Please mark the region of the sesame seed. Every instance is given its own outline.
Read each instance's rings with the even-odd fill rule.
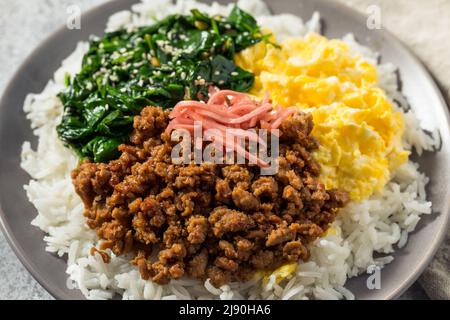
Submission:
[[[206,83],[205,79],[198,79],[200,80],[196,80],[194,81],[195,85],[205,85]]]

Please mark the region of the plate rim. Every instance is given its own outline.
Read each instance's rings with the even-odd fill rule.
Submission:
[[[0,203],[0,227],[9,245],[21,263],[39,284],[53,297],[57,299],[63,299],[66,295],[61,289],[47,283],[41,276],[37,268],[33,267],[33,262],[27,257],[24,251],[20,246],[8,223],[4,212],[2,203]],[[444,223],[440,229],[438,234],[431,243],[432,250],[428,250],[427,254],[420,262],[416,264],[410,276],[387,295],[385,299],[394,299],[398,297],[408,289],[420,276],[431,262],[443,242],[450,224],[450,198],[446,203],[447,210],[440,213],[444,215]],[[443,107],[447,124],[450,129],[450,119],[449,104],[445,98],[439,83],[429,70],[413,51],[385,27],[381,32],[385,36],[395,42],[415,63],[425,77],[433,92]],[[11,88],[20,76],[21,72],[33,60],[37,53],[43,49],[56,38],[67,31],[64,24],[52,32],[31,51],[15,70],[12,75],[7,80],[0,101],[0,113],[3,109],[5,97],[10,93]],[[349,6],[337,1],[328,1],[318,0],[324,4],[345,11],[356,19],[360,20],[364,18],[363,14]],[[111,5],[116,0],[110,0],[95,6],[81,13],[81,18],[94,15]],[[270,6],[270,1],[262,0],[265,2]],[[135,0],[132,3],[140,2]],[[446,135],[450,135],[450,130]],[[448,184],[450,187],[450,180]]]

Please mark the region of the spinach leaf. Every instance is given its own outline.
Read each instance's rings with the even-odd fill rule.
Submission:
[[[94,162],[105,162],[111,159],[113,159],[119,156],[119,151],[118,153],[117,147],[124,142],[122,139],[106,137],[107,136],[98,136],[88,142],[81,150],[82,155],[88,154],[92,154]]]
[[[255,34],[259,32],[259,28],[256,21],[254,17],[242,10],[237,6],[234,6],[228,18],[229,21],[234,24],[236,28],[240,31],[244,31],[248,32],[252,34]]]
[[[186,99],[205,100],[208,96],[208,89],[212,84],[222,89],[229,89],[245,92],[251,89],[254,81],[254,75],[236,66],[233,61],[234,55],[238,52],[261,41],[266,41],[267,36],[261,34],[255,19],[249,14],[235,6],[228,17],[218,16],[212,17],[195,9],[188,15],[171,15],[152,25],[128,30],[123,29],[105,34],[102,38],[92,38],[88,52],[83,57],[81,71],[73,77],[65,76],[66,88],[58,95],[64,107],[64,114],[57,130],[60,139],[75,150],[82,158],[88,158],[98,162],[108,161],[118,156],[117,147],[120,143],[126,143],[132,130],[133,118],[147,105],[170,108],[180,101]]]

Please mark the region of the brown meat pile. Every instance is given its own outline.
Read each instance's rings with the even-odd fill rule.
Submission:
[[[171,160],[171,151],[174,143],[163,132],[168,123],[168,112],[156,107],[146,107],[134,121],[134,131],[130,138],[130,145],[120,145],[121,157],[106,164],[84,162],[73,173],[73,183],[85,206],[85,213],[89,227],[96,229],[101,242],[100,251],[109,248],[118,255],[128,252],[135,252],[134,263],[139,267],[142,277],[163,284],[186,275],[202,279],[210,278],[212,284],[218,286],[236,280],[241,281],[248,280],[256,270],[273,269],[285,263],[309,259],[307,244],[319,237],[334,219],[338,209],[348,201],[347,194],[336,190],[327,191],[318,180],[319,167],[309,153],[317,147],[317,143],[310,135],[313,125],[311,115],[299,112],[281,125],[279,172],[273,176],[261,176],[259,167],[251,165],[219,165],[207,164],[174,165]]]

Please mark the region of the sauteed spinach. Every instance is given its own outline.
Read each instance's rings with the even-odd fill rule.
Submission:
[[[81,71],[72,79],[66,78],[67,88],[58,95],[64,106],[64,114],[57,130],[59,137],[83,158],[89,158],[97,162],[105,162],[118,156],[117,146],[126,141],[132,129],[133,117],[139,113],[143,107],[149,105],[167,108],[173,107],[179,100],[190,99],[203,100],[207,98],[209,86],[213,84],[222,89],[229,89],[245,92],[250,89],[254,81],[254,75],[236,66],[233,61],[235,53],[266,39],[270,35],[262,35],[256,21],[252,16],[235,6],[228,17],[217,16],[211,17],[196,10],[192,10],[190,15],[171,15],[153,25],[107,33],[104,37],[91,40],[90,48],[83,58]]]

